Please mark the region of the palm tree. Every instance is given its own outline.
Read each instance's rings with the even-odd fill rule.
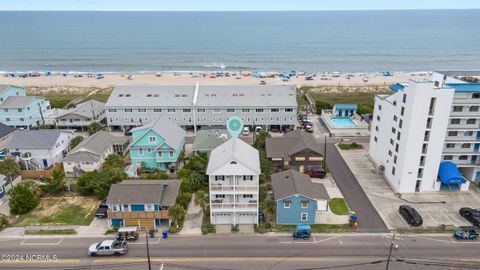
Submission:
[[[13,177],[19,175],[20,171],[20,167],[16,161],[17,160],[10,158],[8,158],[0,162],[0,173],[1,173],[8,177],[12,190],[13,188]]]
[[[209,200],[208,195],[204,192],[206,191],[201,190],[197,192],[196,191],[194,202],[194,204],[202,208],[202,211],[205,213],[206,208],[208,205]]]
[[[168,214],[170,218],[172,218],[174,224],[176,224],[178,228],[178,226],[181,220],[185,213],[185,211],[181,205],[177,204],[175,204],[168,209]]]
[[[269,197],[265,199],[264,199],[261,205],[265,215],[266,221],[268,223],[270,223],[272,220],[272,216],[275,214],[276,208],[275,202],[270,198]]]

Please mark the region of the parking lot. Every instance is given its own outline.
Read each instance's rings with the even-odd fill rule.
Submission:
[[[480,192],[477,186],[471,184],[469,192],[464,193],[458,192],[444,193],[446,192],[436,192],[404,195],[400,196],[395,194],[388,184],[376,170],[368,158],[368,144],[362,144],[365,149],[357,150],[340,151],[342,156],[364,190],[370,200],[390,230],[391,229],[405,228],[409,226],[398,212],[399,205],[409,205],[415,208],[419,212],[423,219],[423,227],[436,227],[442,225],[462,226],[471,224],[458,214],[458,210],[462,207],[467,207],[478,208],[480,205]]]

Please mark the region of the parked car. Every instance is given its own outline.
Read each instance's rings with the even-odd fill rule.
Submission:
[[[255,132],[258,133],[262,131],[262,127],[260,126],[256,126],[255,128]]]
[[[126,242],[125,241],[121,242],[110,240],[104,240],[104,241],[90,245],[88,249],[88,255],[91,256],[106,256],[117,255],[117,256],[126,254],[128,250],[128,246]]]
[[[270,128],[271,132],[279,132],[279,127],[277,126],[273,126]]]
[[[474,225],[475,226],[480,227],[480,211],[476,209],[473,209],[468,207],[464,207],[459,210],[459,214]]]
[[[422,217],[420,215],[416,210],[416,209],[407,205],[402,205],[399,207],[399,211],[400,213],[407,222],[409,224],[413,226],[421,226],[423,223]]]
[[[107,216],[108,206],[105,204],[106,200],[103,200],[100,205],[95,214],[95,217],[100,218],[106,218]]]
[[[476,230],[476,227],[470,226],[465,226],[461,227],[456,230],[455,231],[453,235],[457,240],[477,240],[479,236],[479,234]]]
[[[118,229],[118,232],[116,238],[117,241],[135,241],[137,240],[139,236],[138,229],[137,227],[122,227]]]
[[[298,239],[296,238],[309,239],[311,236],[311,227],[308,225],[297,225],[295,230],[292,235],[294,240]]]
[[[310,165],[309,167],[308,165],[305,171],[305,174],[309,175],[310,177],[319,178],[324,178],[326,174],[326,172],[323,167],[322,165]]]
[[[306,126],[305,131],[309,133],[313,133],[314,131],[313,127],[309,126],[311,127],[307,127]]]
[[[244,127],[242,131],[242,135],[244,136],[248,136],[250,133],[250,128],[248,127]]]
[[[265,80],[261,80],[260,83],[260,85],[266,85],[267,84]]]

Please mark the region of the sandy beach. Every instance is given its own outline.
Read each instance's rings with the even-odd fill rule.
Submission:
[[[160,76],[154,73],[128,74],[105,74],[103,79],[98,79],[94,77],[75,77],[72,75],[64,76],[57,74],[49,76],[31,77],[22,78],[20,77],[7,77],[0,74],[0,84],[14,85],[26,87],[34,86],[41,87],[69,86],[78,87],[113,87],[119,85],[194,85],[197,81],[201,84],[206,85],[257,85],[264,80],[266,84],[283,85],[312,86],[322,85],[343,86],[376,85],[387,85],[399,82],[406,82],[411,79],[420,80],[426,77],[427,73],[423,72],[421,73],[394,73],[393,76],[371,75],[359,73],[353,74],[342,74],[337,77],[332,74],[319,74],[311,80],[305,80],[304,76],[293,77],[288,81],[283,81],[280,77],[270,78],[257,78],[250,76],[235,76],[210,78],[209,75],[196,77],[186,73],[178,74],[167,73]],[[131,79],[127,79],[130,74]]]

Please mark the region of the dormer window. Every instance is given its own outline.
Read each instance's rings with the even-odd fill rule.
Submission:
[[[230,164],[235,165],[238,163],[235,161],[231,161]]]

